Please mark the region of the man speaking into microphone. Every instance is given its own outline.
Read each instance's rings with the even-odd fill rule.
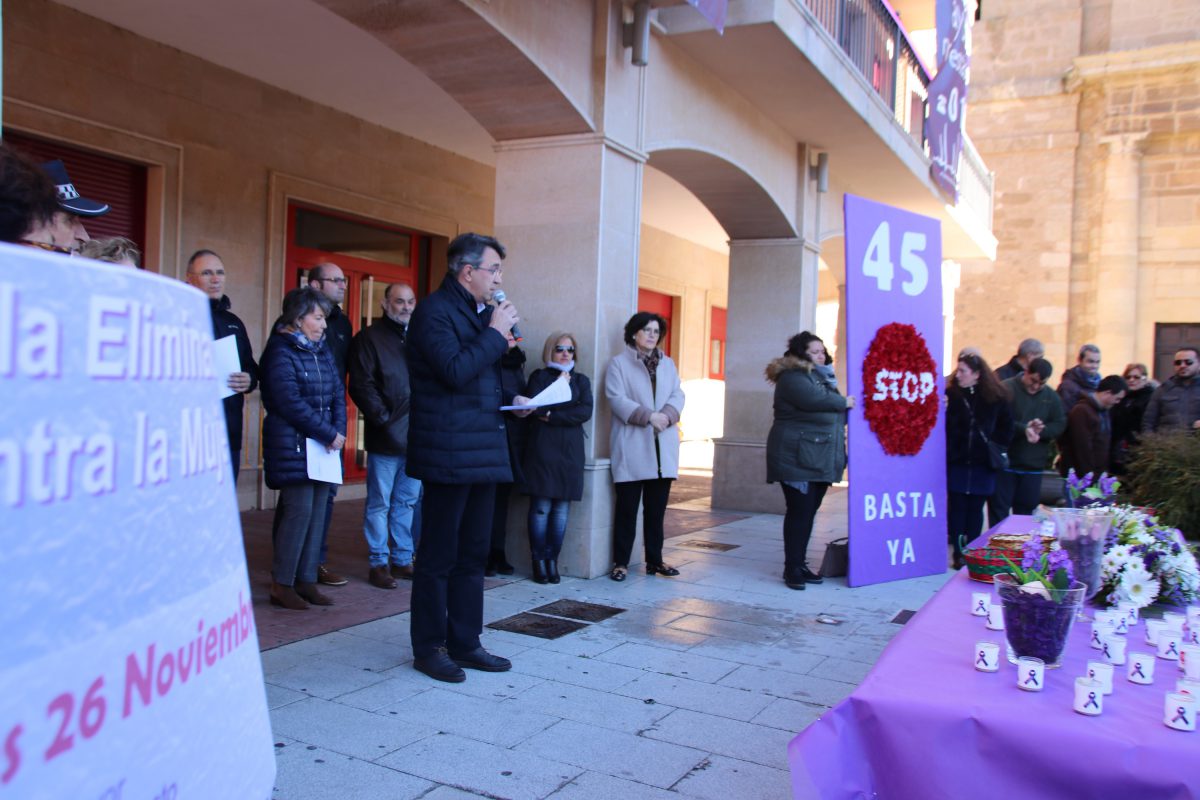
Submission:
[[[500,360],[508,348],[507,335],[519,320],[515,307],[497,294],[502,281],[503,246],[493,237],[467,232],[452,240],[447,251],[448,273],[439,288],[420,303],[412,315],[407,339],[411,397],[408,455],[409,474],[423,482],[422,520],[411,599],[411,637],[415,669],[443,682],[465,681],[463,668],[497,672],[510,670],[512,662],[484,651],[480,643],[483,613],[483,574],[489,549],[495,484],[512,480],[504,420],[499,409],[508,399],[502,396]]]

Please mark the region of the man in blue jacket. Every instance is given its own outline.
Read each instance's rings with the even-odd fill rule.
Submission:
[[[504,422],[500,362],[509,345],[505,336],[519,319],[511,302],[488,305],[502,281],[501,263],[506,251],[495,238],[467,232],[451,242],[447,252],[448,272],[439,289],[427,297],[414,311],[407,339],[411,390],[407,472],[424,484],[423,512],[411,599],[411,636],[415,668],[437,680],[456,683],[465,680],[464,668],[496,672],[511,669],[511,661],[488,653],[480,644],[483,609],[483,574],[490,544],[491,521],[496,484],[513,480]]]

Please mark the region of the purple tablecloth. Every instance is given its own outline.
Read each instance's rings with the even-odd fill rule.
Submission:
[[[896,635],[866,679],[850,696],[793,739],[788,748],[794,798],[872,798],[908,800],[944,798],[1042,798],[1158,800],[1200,797],[1200,732],[1177,732],[1162,724],[1164,698],[1180,674],[1176,662],[1157,659],[1153,686],[1128,683],[1123,666],[1114,668],[1114,693],[1104,698],[1104,715],[1089,718],[1072,711],[1073,681],[1099,653],[1088,646],[1089,626],[1080,622],[1073,624],[1061,669],[1046,670],[1046,690],[1028,693],[1016,687],[1016,667],[1003,658],[1005,634],[985,628],[985,618],[970,615],[970,592],[990,588],[968,578],[965,568],[945,585]],[[998,673],[976,672],[971,656],[976,640],[1001,643],[1002,663]],[[1030,517],[1008,519],[997,530],[1030,531],[1037,527]],[[1129,650],[1148,651],[1141,623],[1129,635]]]

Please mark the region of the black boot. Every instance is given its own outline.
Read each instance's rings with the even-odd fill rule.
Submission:
[[[798,573],[805,583],[818,584],[823,583],[823,578],[819,575],[811,571],[807,564],[803,564]]]
[[[805,590],[805,581],[799,570],[791,568],[785,568],[783,575],[784,582],[787,587],[794,590]]]
[[[556,559],[554,558],[546,560],[546,572],[549,583],[554,584],[560,584],[560,578]]]
[[[534,559],[532,563],[533,573],[533,580],[539,584],[546,584],[548,580],[546,573],[546,560]]]
[[[484,576],[487,577],[495,577],[497,570],[494,555],[489,554],[485,565]]]

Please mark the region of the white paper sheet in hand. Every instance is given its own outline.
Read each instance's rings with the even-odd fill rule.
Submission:
[[[501,411],[530,409],[567,402],[571,399],[571,390],[568,380],[556,379],[545,389],[532,398],[530,403],[523,405],[500,406]]]
[[[309,479],[336,484],[343,484],[340,450],[329,451],[326,445],[308,437],[306,441],[307,453],[307,471]]]
[[[243,371],[241,365],[235,336],[231,335],[215,340],[213,349],[214,371],[218,377],[221,385],[221,399],[231,396],[237,392],[228,387],[228,378],[230,374]]]

